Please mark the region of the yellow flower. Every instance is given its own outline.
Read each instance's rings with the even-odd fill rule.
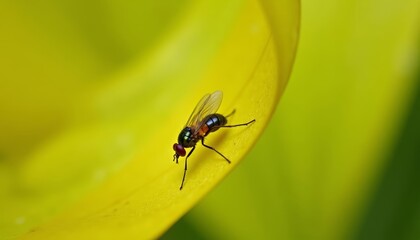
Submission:
[[[265,0],[260,2],[248,0],[216,1],[131,2],[111,2],[96,4],[82,1],[6,2],[0,3],[0,10],[2,29],[0,109],[1,114],[0,173],[0,186],[2,190],[0,201],[0,239],[24,235],[28,239],[107,239],[155,238],[160,235],[193,206],[231,171],[249,150],[267,125],[288,80],[295,54],[299,27],[299,3],[294,0]],[[258,122],[245,129],[231,129],[212,133],[206,141],[232,159],[230,165],[213,152],[199,147],[190,158],[188,175],[183,191],[178,190],[184,167],[172,162],[172,146],[195,104],[203,94],[219,89],[225,93],[220,112],[226,114],[237,109],[230,121],[241,123],[255,118]]]

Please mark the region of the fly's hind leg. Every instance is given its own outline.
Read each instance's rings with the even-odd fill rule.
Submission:
[[[232,112],[225,116],[225,118],[227,118],[233,115],[234,113],[235,115],[236,109],[233,109]]]
[[[220,126],[220,128],[224,128],[222,127],[228,128],[242,126],[248,126],[248,125],[253,123],[257,120],[254,119],[246,123],[238,124],[234,125],[230,125]],[[236,109],[233,109],[232,112],[225,116],[225,118],[227,118],[233,115],[234,113],[235,115]]]
[[[229,128],[243,126],[247,126],[255,122],[256,120],[254,119],[246,123],[232,125],[228,125],[220,126],[220,128]]]

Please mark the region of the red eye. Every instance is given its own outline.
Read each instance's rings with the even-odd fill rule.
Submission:
[[[179,144],[175,143],[173,146],[173,150],[180,156],[182,156],[182,157],[186,155],[186,152],[183,146]]]

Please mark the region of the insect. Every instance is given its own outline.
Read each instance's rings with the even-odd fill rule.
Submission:
[[[233,112],[226,116],[216,113],[221,103],[224,94],[220,91],[216,91],[214,92],[203,96],[194,109],[182,131],[180,133],[178,137],[178,143],[173,144],[173,149],[175,152],[173,159],[178,165],[178,158],[186,156],[186,152],[185,148],[192,148],[189,152],[185,159],[185,164],[183,176],[180,188],[180,191],[183,187],[187,170],[187,159],[192,154],[195,149],[197,142],[201,141],[203,146],[214,151],[224,158],[230,164],[230,160],[214,148],[205,144],[204,141],[206,136],[210,133],[222,128],[229,128],[242,126],[246,126],[257,121],[254,119],[246,123],[231,125],[227,125],[227,118],[233,114],[234,114],[235,110],[231,111]]]

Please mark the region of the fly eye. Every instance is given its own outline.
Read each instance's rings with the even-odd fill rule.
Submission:
[[[182,157],[186,155],[186,152],[184,148],[181,144],[176,143],[173,145],[173,149],[179,156],[183,156]]]

